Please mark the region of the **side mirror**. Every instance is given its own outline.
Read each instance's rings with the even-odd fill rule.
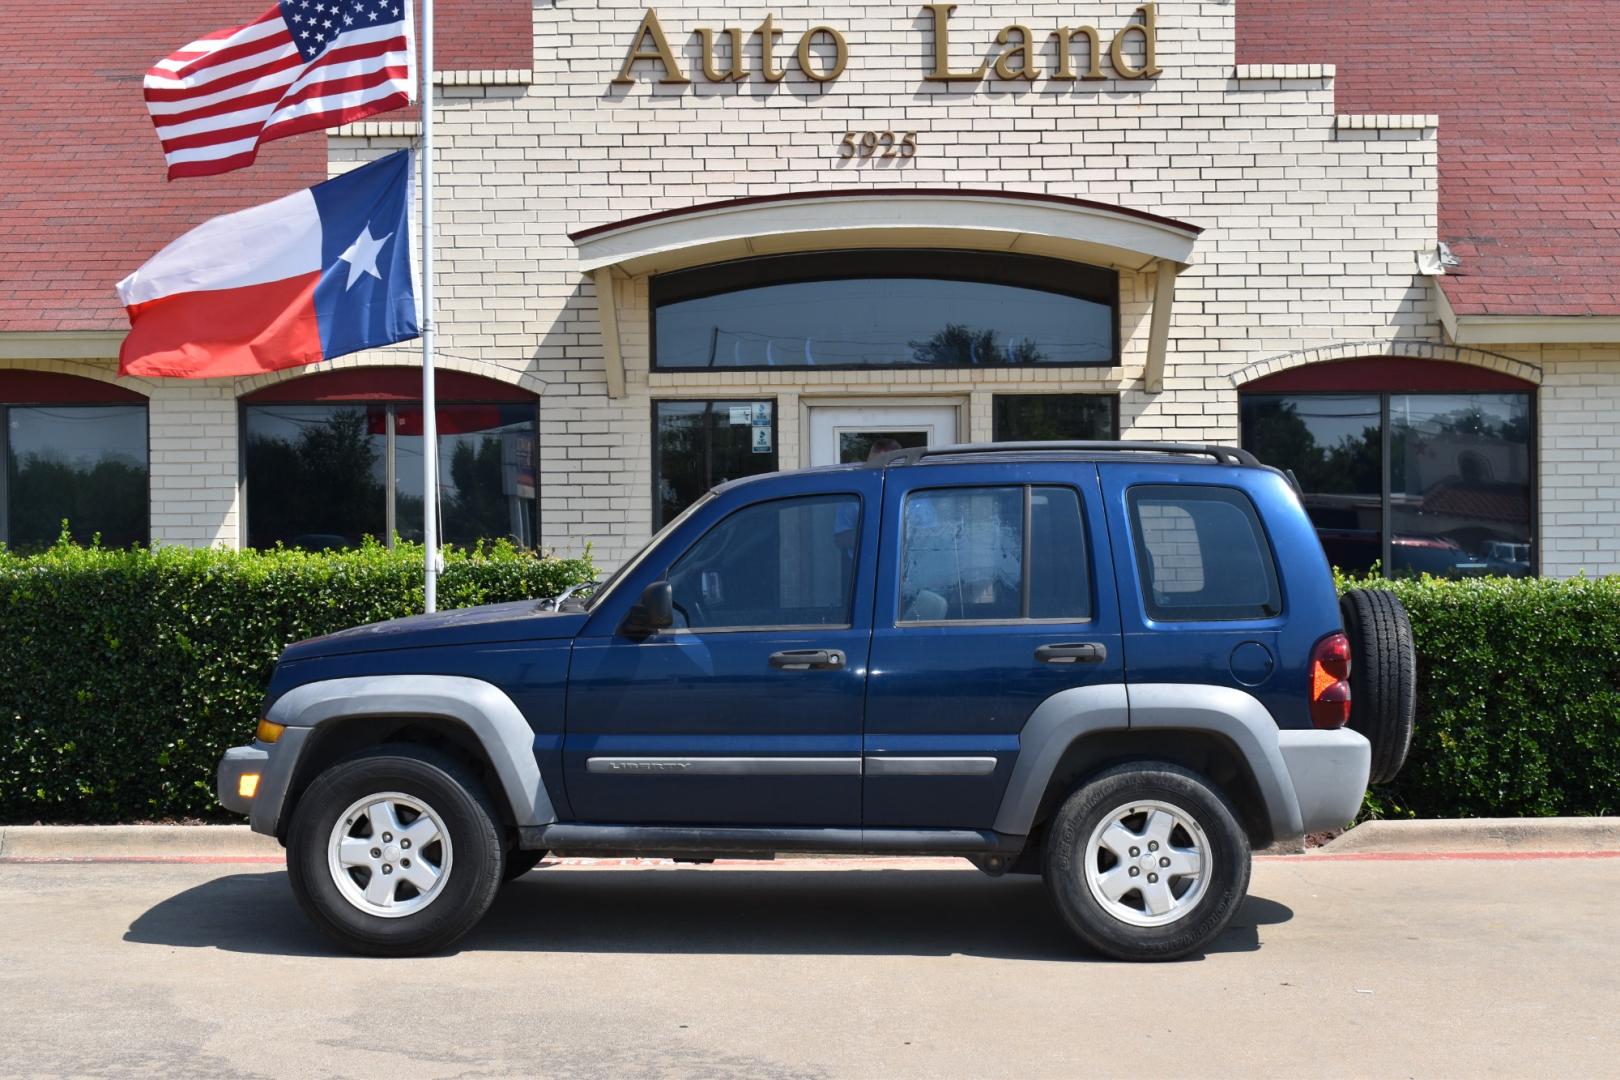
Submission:
[[[666,580],[650,583],[644,590],[638,603],[627,612],[622,628],[624,635],[635,638],[643,638],[661,629],[674,625],[674,611],[672,585]]]

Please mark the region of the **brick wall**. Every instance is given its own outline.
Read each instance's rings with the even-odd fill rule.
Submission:
[[[1543,379],[1538,397],[1541,570],[1548,576],[1620,574],[1620,347],[1612,346],[1508,347],[1504,351],[1542,366]]]
[[[801,4],[773,7],[787,78],[714,84],[702,79],[695,27],[756,26],[760,11],[673,2],[656,8],[690,85],[654,85],[658,65],[642,61],[634,86],[611,86],[644,11],[638,2],[537,7],[534,84],[448,87],[439,125],[440,327],[443,350],[537,377],[542,389],[543,537],[547,544],[572,551],[589,542],[609,565],[636,548],[650,529],[650,398],[773,395],[779,400],[778,449],[784,467],[806,462],[803,426],[807,402],[894,392],[945,398],[960,405],[962,436],[989,438],[991,394],[998,391],[1118,392],[1127,438],[1236,438],[1236,398],[1226,371],[1310,344],[1432,336],[1433,314],[1414,254],[1435,240],[1436,131],[1432,117],[1335,118],[1331,67],[1234,67],[1232,4],[1170,0],[1157,6],[1159,77],[1145,80],[936,83],[922,79],[932,64],[930,20],[920,7]],[[820,188],[935,186],[1031,191],[1096,199],[1187,221],[1206,229],[1179,284],[1163,394],[1142,391],[1152,276],[1122,273],[1123,365],[1091,371],[648,373],[645,277],[619,284],[627,394],[608,398],[592,286],[579,271],[568,232],[652,211],[730,198]],[[1034,29],[1042,68],[1053,66],[1049,33],[1060,23],[1097,25],[1106,44],[1137,8],[1114,0],[1062,7],[1013,1],[959,8],[951,23],[954,66],[964,69],[997,52],[995,32],[1014,21]],[[815,84],[798,71],[791,52],[800,32],[818,23],[838,27],[849,43],[848,70],[833,83]],[[919,152],[905,163],[841,159],[836,148],[845,130],[916,130]],[[333,140],[334,169],[402,143],[399,137],[360,134]],[[744,59],[759,66],[752,38]]]

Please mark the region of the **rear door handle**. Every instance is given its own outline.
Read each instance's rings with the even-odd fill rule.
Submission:
[[[1103,643],[1083,642],[1081,643],[1056,643],[1039,646],[1035,651],[1035,658],[1040,662],[1057,664],[1100,663],[1106,659],[1107,651]]]
[[[846,656],[843,651],[832,649],[804,649],[800,650],[786,650],[773,653],[769,657],[770,666],[778,669],[794,671],[840,669],[845,666]]]

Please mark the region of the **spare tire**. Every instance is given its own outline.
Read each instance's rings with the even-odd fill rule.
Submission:
[[[1351,705],[1349,726],[1367,738],[1371,745],[1370,784],[1382,784],[1393,780],[1406,760],[1412,738],[1415,716],[1416,664],[1414,640],[1407,612],[1395,593],[1380,589],[1352,589],[1341,598],[1342,619],[1351,648]]]

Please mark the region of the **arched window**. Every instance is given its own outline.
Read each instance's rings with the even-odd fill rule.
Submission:
[[[1533,385],[1511,376],[1471,365],[1388,357],[1334,362],[1295,368],[1246,384],[1240,395],[1243,445],[1266,463],[1293,471],[1305,494],[1305,501],[1331,563],[1348,571],[1364,572],[1377,562],[1389,577],[1428,573],[1450,577],[1495,574],[1521,576],[1534,573],[1535,437]]]
[[[148,542],[150,505],[146,398],[135,392],[107,382],[54,373],[10,370],[0,372],[0,543],[24,553],[49,546],[59,537],[64,520],[74,540],[86,544],[99,535],[103,546],[120,547]]]
[[[653,366],[661,370],[903,367],[907,368],[1108,365],[1118,363],[1118,275],[1111,270],[1034,256],[977,251],[856,250],[759,257],[654,275],[650,284],[653,325]]]
[[[264,549],[278,543],[315,550],[357,546],[367,535],[391,544],[395,536],[420,542],[423,532],[421,369],[365,367],[299,377],[252,393],[241,398],[247,546]],[[537,544],[537,397],[513,386],[458,372],[437,373],[438,474],[443,540],[462,546],[503,537],[526,547]]]

